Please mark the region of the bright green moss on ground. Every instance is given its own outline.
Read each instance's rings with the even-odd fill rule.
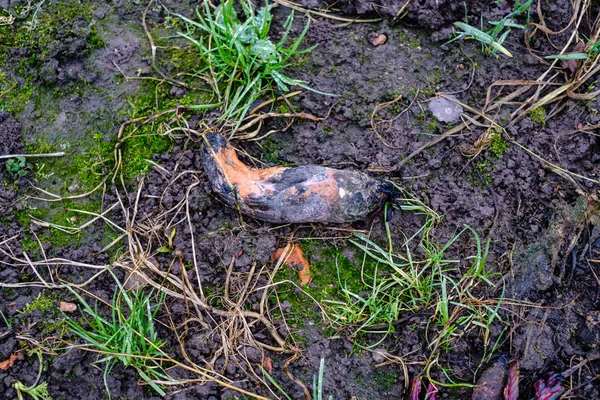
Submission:
[[[127,81],[119,74],[114,77],[115,85],[128,85],[127,97],[119,98],[110,85],[91,83],[82,78],[59,86],[43,71],[50,58],[61,60],[79,59],[89,68],[93,68],[95,56],[93,50],[103,46],[102,31],[110,32],[95,21],[93,5],[85,1],[69,0],[61,2],[47,2],[36,12],[21,5],[7,11],[0,11],[0,16],[8,17],[11,13],[24,16],[14,20],[12,24],[0,26],[0,107],[30,125],[22,131],[36,139],[25,143],[25,150],[29,153],[65,152],[65,156],[53,158],[28,158],[26,166],[29,178],[39,187],[63,197],[87,193],[99,187],[115,166],[116,135],[121,121],[148,116],[182,105],[207,104],[212,97],[204,82],[193,75],[198,67],[196,54],[187,43],[176,43],[171,39],[160,39],[177,31],[176,21],[167,22],[159,28],[164,33],[154,35],[161,48],[158,61],[161,65],[168,61],[166,72],[190,86],[175,98],[171,93],[172,85],[159,80]],[[167,122],[173,122],[176,113],[170,113],[146,123],[130,124],[122,135],[131,138],[120,145],[122,160],[119,171],[126,185],[133,187],[139,177],[149,172],[152,166],[147,160],[152,160],[154,155],[170,151],[173,146],[173,139],[165,134],[168,129]],[[93,217],[70,210],[77,209],[99,213],[102,202],[101,188],[94,193],[81,199],[55,202],[27,201],[22,211],[16,211],[16,218],[26,232],[21,244],[28,253],[37,254],[40,248],[34,236],[27,232],[33,218],[62,226],[77,227]],[[37,234],[41,242],[52,244],[53,249],[68,246],[77,246],[89,239],[90,232],[70,234],[54,228],[44,228]],[[51,127],[61,118],[65,118],[64,104],[70,97],[79,98],[83,106],[77,113],[69,113],[57,131]],[[102,231],[94,233],[102,246],[110,244],[119,234],[105,225]],[[61,43],[71,40],[76,41],[83,47],[72,54],[55,54],[62,49]],[[18,51],[29,55],[18,60],[13,58]],[[114,258],[119,252],[118,245],[113,248]],[[101,106],[86,108],[88,102]]]
[[[540,126],[545,127],[547,115],[545,109],[542,107],[538,107],[528,112],[528,114],[531,120],[536,124]]]
[[[58,301],[57,292],[47,290],[41,292],[38,296],[26,305],[20,312],[21,315],[25,315],[30,314],[35,311],[39,311],[41,313],[58,311]]]
[[[83,37],[85,41],[85,46],[80,56],[93,49],[101,47],[105,44],[98,35],[93,16],[93,9],[91,3],[86,1],[67,0],[59,2],[48,3],[37,9],[35,2],[30,5],[19,5],[3,12],[4,16],[12,15],[19,17],[11,24],[0,26],[0,60],[5,61],[9,55],[5,53],[8,47],[27,49],[31,55],[20,61],[19,74],[25,74],[28,68],[35,68],[37,63],[45,61],[50,57],[57,56],[53,52],[57,43],[75,37]]]
[[[32,98],[37,85],[33,81],[32,77],[41,76],[45,73],[40,69],[49,58],[61,57],[59,49],[62,43],[74,40],[79,37],[84,38],[80,48],[77,52],[77,57],[82,57],[90,53],[94,49],[105,46],[98,34],[91,4],[85,1],[68,0],[54,3],[47,2],[38,9],[36,3],[22,4],[0,11],[0,17],[9,18],[14,18],[10,24],[0,25],[0,108],[14,114],[20,113]],[[9,74],[4,67],[10,65],[14,67],[14,74]]]
[[[15,79],[7,77],[7,75],[0,69],[0,109],[4,110],[13,114],[20,113],[28,103],[33,94],[33,85],[27,79],[22,87]]]
[[[502,157],[508,149],[508,142],[504,138],[500,132],[498,132],[493,134],[490,145],[489,150],[494,157],[498,158]]]
[[[303,240],[300,244],[306,258],[310,263],[313,280],[311,284],[302,287],[302,289],[319,303],[326,307],[328,301],[343,300],[342,293],[340,288],[343,284],[349,290],[355,293],[368,289],[361,279],[363,275],[367,280],[372,276],[377,265],[369,260],[365,260],[362,276],[361,267],[362,258],[357,259],[355,263],[350,261],[342,252],[342,248],[319,240]],[[291,329],[295,339],[301,343],[305,342],[302,333],[303,327],[308,322],[326,334],[335,334],[333,330],[322,322],[322,317],[321,309],[315,304],[311,298],[301,293],[294,285],[289,284],[278,287],[279,302],[288,302],[291,310],[285,314],[286,320]],[[280,282],[286,280],[299,284],[298,272],[283,264],[275,278],[275,282]]]

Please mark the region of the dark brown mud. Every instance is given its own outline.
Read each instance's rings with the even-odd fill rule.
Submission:
[[[347,17],[382,18],[380,22],[339,26],[337,21],[314,17],[306,41],[319,47],[294,65],[293,74],[321,91],[340,95],[332,98],[306,91],[292,101],[299,111],[329,118],[319,123],[297,121],[286,131],[274,133],[261,143],[237,143],[241,149],[270,166],[318,165],[364,171],[400,184],[445,217],[436,233],[443,242],[467,224],[492,242],[488,268],[506,279],[505,292],[500,286],[487,295],[532,303],[532,307],[506,306],[502,315],[509,323],[497,353],[521,362],[521,399],[532,398],[534,381],[552,371],[565,371],[599,349],[600,333],[599,228],[597,217],[589,218],[599,187],[593,182],[568,178],[511,142],[500,142],[498,151],[486,151],[473,161],[463,155],[461,149],[470,148],[482,132],[477,129],[446,139],[400,167],[402,159],[451,126],[437,121],[428,110],[426,100],[438,92],[451,92],[461,101],[476,109],[483,107],[488,86],[501,79],[536,79],[547,68],[528,53],[517,31],[506,42],[514,58],[486,57],[474,40],[443,45],[452,35],[451,24],[466,17],[473,24],[506,16],[513,7],[507,2],[410,1],[403,19],[394,20],[405,1],[354,1],[340,3]],[[120,124],[134,114],[127,102],[144,90],[141,78],[155,77],[148,43],[140,23],[146,4],[138,1],[91,2],[60,22],[65,29],[32,32],[31,43],[0,46],[6,82],[31,95],[0,100],[11,113],[0,111],[0,155],[26,151],[65,150],[67,161],[99,143],[111,144]],[[307,225],[277,227],[247,218],[242,221],[236,210],[218,200],[204,174],[199,145],[177,140],[169,151],[152,156],[164,169],[153,168],[144,179],[139,214],[150,216],[172,208],[185,198],[187,188],[196,183],[188,204],[197,253],[192,253],[190,229],[183,225],[172,239],[187,261],[196,259],[201,283],[217,289],[225,284],[227,266],[233,257],[235,272],[247,273],[253,264],[268,265],[272,255],[293,233],[296,240],[322,237],[325,249],[335,246],[356,266],[361,264],[355,248],[333,229]],[[324,393],[338,399],[406,399],[405,378],[400,365],[375,366],[384,360],[376,353],[361,351],[342,333],[333,333],[308,318],[305,324],[294,319],[290,327],[295,336],[302,338],[303,356],[289,368],[296,378],[311,386],[321,358],[325,358]],[[538,156],[565,169],[593,179],[599,179],[600,145],[597,134],[577,131],[578,124],[599,124],[600,99],[571,103],[546,122],[527,117],[507,127],[508,136]],[[8,174],[5,160],[0,160],[0,245],[19,259],[37,235],[54,234],[23,217],[40,204],[26,197],[36,194],[32,183],[54,192],[86,185],[83,177],[36,174],[41,165],[28,160],[28,175],[20,178]],[[75,300],[64,290],[6,287],[0,291],[0,309],[12,326],[0,319],[0,362],[25,346],[43,346],[45,337],[58,334],[62,315],[54,309],[23,311],[42,293],[56,305],[59,300]],[[101,399],[107,397],[102,370],[92,364],[99,358],[95,353],[59,348],[44,356],[42,377],[54,399]],[[379,346],[394,355],[407,357],[409,378],[422,372],[419,365],[427,353],[426,324],[429,316],[418,314],[396,326],[396,331]],[[482,339],[473,333],[460,339],[441,361],[457,380],[473,384],[481,374]],[[107,242],[88,240],[76,243],[41,243],[48,255],[93,264],[111,263],[113,256],[100,251]],[[139,385],[135,370],[116,366],[105,382],[113,398],[159,398],[147,387]],[[38,358],[31,355],[0,374],[0,398],[15,399],[14,382],[34,383],[39,369]],[[583,399],[600,398],[596,377],[600,365],[596,359],[573,375],[573,395]],[[168,397],[178,399],[236,398],[237,394],[212,384],[174,387]],[[218,342],[199,327],[186,336],[186,353],[198,360],[210,357]],[[5,255],[0,255],[0,282],[11,285],[36,279],[27,265],[17,266]],[[419,216],[396,212],[389,219],[393,241],[402,243],[402,232],[419,228]],[[283,372],[285,356],[267,354],[273,361],[273,376],[293,399],[305,397]],[[571,16],[570,1],[547,4],[546,19],[553,28],[565,26]],[[224,372],[239,388],[269,395],[247,378],[245,371],[230,361]],[[86,290],[109,302],[115,289],[114,280],[109,277],[95,280]],[[382,216],[353,224],[352,228],[371,231],[376,238],[386,236]],[[63,279],[83,281],[94,273],[67,265],[60,271]],[[404,95],[398,103],[379,112],[379,136],[372,132],[371,117],[376,106]],[[166,12],[157,4],[148,11],[149,27],[164,26]],[[441,398],[471,398],[470,389],[442,389]],[[190,15],[195,3],[163,2],[169,9]],[[387,43],[374,48],[367,40],[373,32],[387,35]],[[107,228],[96,222],[86,234],[100,239]],[[274,10],[278,28],[289,11],[280,6]],[[187,92],[175,86],[167,92],[174,102]],[[245,354],[256,365],[263,356],[253,347]],[[313,310],[308,299],[305,304],[281,305],[291,315],[298,306]],[[108,188],[102,204],[117,202],[114,188]],[[163,267],[172,264],[172,256],[159,253],[157,260]],[[167,303],[171,312],[184,314],[182,302]],[[168,338],[167,350],[180,354],[176,338]],[[327,7],[325,1],[302,1],[307,8]],[[551,44],[540,38],[533,50],[547,50]],[[129,202],[133,205],[138,179],[130,184]],[[158,62],[158,70],[169,73],[169,59]],[[494,323],[491,334],[498,338],[504,326]],[[61,3],[48,1],[41,12],[48,12]],[[110,217],[119,225],[125,217],[117,211]],[[28,235],[26,240],[3,242],[16,235]],[[269,340],[264,332],[256,329],[258,340]],[[314,251],[310,263],[326,257]],[[256,307],[261,298],[251,298],[249,307]],[[269,128],[283,128],[283,123],[271,122]],[[6,9],[20,4],[0,1]],[[281,335],[287,333],[279,319]]]

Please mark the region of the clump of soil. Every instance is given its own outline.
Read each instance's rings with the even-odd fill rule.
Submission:
[[[0,110],[0,154],[5,155],[16,154],[21,152],[23,148],[20,123],[13,118],[8,112]]]

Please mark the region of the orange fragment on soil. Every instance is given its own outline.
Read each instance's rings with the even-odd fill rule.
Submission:
[[[272,363],[272,362],[270,358],[268,357],[266,357],[263,362],[263,366],[268,373],[271,374],[272,374],[272,368],[273,370]]]
[[[0,370],[6,371],[7,370],[13,365],[15,361],[24,359],[22,353],[18,352],[10,355],[10,357],[6,360],[0,363]]]
[[[68,302],[62,302],[62,300],[59,304],[59,309],[64,312],[73,312],[77,310],[77,308],[76,304]]]
[[[308,261],[304,256],[303,252],[300,246],[296,244],[292,244],[292,248],[289,252],[284,261],[289,266],[297,270],[298,270],[301,285],[306,285],[312,281],[312,276],[310,270],[310,265]],[[276,250],[272,257],[272,260],[275,261],[281,257],[283,253],[286,248],[284,247]]]

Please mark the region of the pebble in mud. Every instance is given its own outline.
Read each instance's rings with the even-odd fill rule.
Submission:
[[[378,348],[373,351],[372,354],[373,361],[378,364],[381,363],[383,363],[386,359],[384,355],[385,351],[386,350]]]
[[[387,35],[386,35],[382,33],[380,34],[373,32],[374,33],[370,33],[367,37],[368,41],[375,47],[385,44],[387,41]]]
[[[429,102],[429,109],[437,119],[441,122],[451,123],[452,122],[456,122],[460,120],[460,117],[463,112],[462,106],[451,100],[442,97],[438,97]],[[451,99],[457,100],[454,96],[446,96]]]

